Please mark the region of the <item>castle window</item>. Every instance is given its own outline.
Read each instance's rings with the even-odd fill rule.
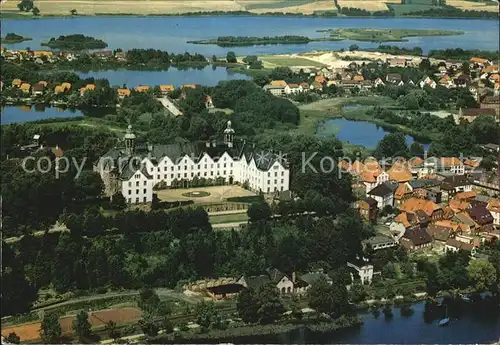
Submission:
[[[226,163],[224,163],[224,168],[226,168]]]
[[[128,190],[128,194],[131,195],[131,190]]]
[[[186,178],[187,177],[187,173],[184,173],[184,177]]]
[[[144,181],[144,186],[146,186],[147,185],[147,181]]]
[[[233,163],[230,163],[230,167],[233,167]]]
[[[136,189],[136,194],[139,194],[139,189]]]
[[[145,201],[143,202],[147,202],[147,198],[145,196],[143,200]]]
[[[269,171],[267,175],[268,175],[269,178],[271,175]]]
[[[144,189],[144,194],[146,194],[147,193],[147,189]]]
[[[164,169],[164,171],[167,171],[167,166],[165,166]]]
[[[205,170],[204,175],[205,176],[207,176],[207,172]]]
[[[207,169],[207,164],[206,165],[205,163],[204,168]]]
[[[167,179],[167,174],[164,174],[164,179]]]
[[[275,171],[274,176],[277,177],[277,172],[276,173]]]
[[[275,184],[277,184],[277,180],[275,178],[274,183]]]
[[[199,170],[200,169],[200,165],[197,165],[197,169]]]
[[[213,176],[213,171],[210,171],[210,176]]]
[[[161,179],[161,175],[157,175],[157,179],[160,180]]]
[[[187,170],[188,169],[186,164],[184,167],[184,170]]]
[[[282,170],[281,175],[282,176],[284,176],[284,172]]]
[[[140,186],[139,185],[139,181],[136,181],[136,187]]]
[[[136,201],[136,203],[139,203],[139,198],[137,196]]]
[[[269,179],[267,182],[268,186],[271,182]]]
[[[181,169],[181,165],[180,167],[179,165],[177,170],[180,170]]]
[[[171,169],[171,171],[174,171],[174,166],[172,166]]]
[[[174,178],[174,174],[171,174],[171,178],[173,179]]]
[[[160,167],[159,168],[158,166],[157,171],[160,172]]]
[[[132,198],[128,198],[128,203],[131,203],[132,202]]]
[[[132,185],[132,183],[130,182],[128,182],[128,186],[131,187]]]
[[[284,183],[284,179],[281,179],[281,184],[283,184]]]

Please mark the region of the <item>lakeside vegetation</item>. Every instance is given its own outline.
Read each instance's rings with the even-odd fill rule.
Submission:
[[[404,42],[406,37],[435,36],[442,36],[459,35],[463,34],[463,31],[441,30],[411,29],[386,29],[364,28],[337,28],[339,29],[317,30],[320,32],[328,33],[331,38],[339,40],[351,40],[373,42],[389,42],[396,41]]]
[[[271,37],[267,36],[263,37],[235,36],[221,36],[216,39],[202,40],[191,41],[187,41],[187,43],[200,44],[210,44],[217,45],[222,47],[239,46],[265,45],[270,44],[305,44],[316,40],[303,36],[288,35],[286,36],[277,36]]]
[[[1,43],[4,44],[9,44],[20,43],[24,41],[28,41],[33,39],[32,38],[26,37],[13,33],[7,33],[5,37],[1,38]]]
[[[52,49],[63,49],[77,51],[93,49],[99,49],[106,48],[108,44],[102,40],[80,34],[74,34],[66,36],[62,35],[57,38],[52,37],[48,42],[42,42],[41,45],[50,47]]]

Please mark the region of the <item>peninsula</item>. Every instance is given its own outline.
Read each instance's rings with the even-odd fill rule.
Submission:
[[[32,38],[26,37],[13,33],[7,33],[5,37],[1,38],[2,45],[3,44],[9,44],[20,43],[24,41],[28,41],[33,39]]]
[[[201,40],[189,41],[186,43],[199,44],[206,44],[217,45],[222,47],[239,46],[265,45],[270,44],[305,44],[317,40],[307,37],[303,36],[287,35],[289,36],[259,37],[237,36],[222,36],[215,39]]]
[[[100,49],[105,48],[109,45],[102,40],[80,34],[76,34],[72,35],[64,36],[59,36],[57,39],[53,37],[48,41],[50,42],[41,43],[42,46],[47,46],[53,49],[83,50],[92,49]]]
[[[408,37],[429,36],[443,36],[460,35],[464,32],[455,30],[437,30],[415,29],[390,29],[368,28],[339,28],[340,29],[317,30],[320,32],[329,33],[330,38],[340,40],[350,40],[372,42],[403,42],[408,40],[404,39]]]

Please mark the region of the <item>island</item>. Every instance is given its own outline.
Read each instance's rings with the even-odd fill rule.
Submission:
[[[416,29],[391,29],[369,28],[341,28],[337,29],[317,30],[320,32],[328,33],[331,38],[339,40],[350,40],[372,42],[403,42],[408,40],[404,39],[408,37],[429,36],[441,36],[460,35],[464,33],[463,31],[451,30],[438,30]]]
[[[100,49],[105,48],[109,45],[102,40],[80,34],[76,34],[72,35],[64,36],[59,36],[57,39],[53,37],[47,42],[42,42],[41,45],[43,46],[47,46],[53,49],[81,50],[94,49]]]
[[[2,43],[5,44],[9,44],[20,43],[24,41],[28,41],[33,39],[32,38],[26,37],[13,33],[7,33],[6,36],[1,39]]]
[[[215,39],[189,41],[186,43],[201,44],[210,44],[217,45],[222,47],[237,46],[267,45],[268,44],[306,44],[315,40],[308,37],[303,36],[287,35],[288,36],[260,37],[236,36],[222,36]]]

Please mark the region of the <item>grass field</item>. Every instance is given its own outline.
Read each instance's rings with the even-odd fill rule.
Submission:
[[[249,196],[256,194],[238,186],[233,185],[231,186],[220,186],[204,187],[185,189],[166,189],[157,191],[157,194],[160,200],[165,201],[175,201],[192,200],[196,203],[216,203],[221,202],[228,198],[232,197]],[[198,197],[192,198],[182,195],[184,194],[193,192],[207,192],[211,195],[204,197]]]
[[[414,12],[424,11],[432,9],[439,8],[438,7],[430,5],[410,4],[388,4],[388,6],[389,6],[394,10],[395,16],[400,16],[407,13]]]
[[[384,29],[362,28],[344,28],[340,29],[325,30],[325,32],[329,33],[331,37],[335,39],[350,40],[376,42],[382,42],[405,41],[407,37],[434,36],[443,36],[464,34],[460,31],[444,30],[432,30],[410,29]]]
[[[382,0],[338,0],[338,4],[342,7],[348,7],[364,9],[368,11],[384,11],[388,10],[387,3],[400,3],[400,0],[390,0],[386,1]]]
[[[284,67],[294,67],[298,66],[309,67],[324,67],[325,65],[319,62],[302,57],[290,56],[286,56],[277,55],[273,56],[260,56],[259,59],[263,61],[264,66],[268,68],[272,68],[281,66]]]
[[[242,212],[244,213],[227,214],[223,215],[215,215],[209,216],[210,223],[212,224],[233,223],[242,222],[246,222],[248,219],[247,212]]]
[[[391,106],[395,101],[387,97],[379,97],[373,96],[369,97],[359,96],[361,97],[337,98],[333,98],[321,100],[311,103],[299,106],[300,114],[300,124],[298,130],[300,132],[308,134],[313,134],[317,132],[318,121],[330,118],[340,117],[352,111],[344,112],[342,109],[343,106],[349,104],[357,104],[369,106],[379,105],[382,106]]]

